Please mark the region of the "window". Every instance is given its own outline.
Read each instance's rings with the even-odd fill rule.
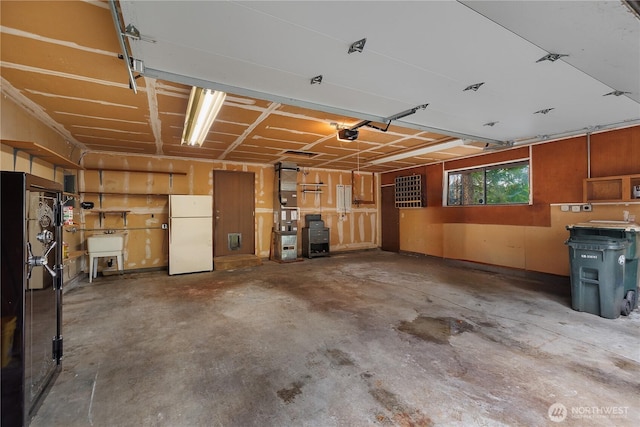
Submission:
[[[447,206],[480,205],[529,204],[530,197],[529,160],[514,163],[494,165],[465,170],[448,172],[447,183]]]

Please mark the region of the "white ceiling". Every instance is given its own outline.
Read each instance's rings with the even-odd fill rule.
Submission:
[[[616,1],[508,1],[504,2],[410,1],[260,1],[256,2],[218,1],[119,1],[125,26],[132,23],[141,33],[143,40],[129,39],[133,58],[143,61],[146,76],[223,89],[229,92],[369,120],[380,120],[427,102],[429,107],[399,121],[402,125],[475,140],[528,142],[561,135],[583,133],[588,129],[640,122],[640,20],[624,2]],[[350,44],[366,37],[364,52],[347,53]],[[550,52],[569,55],[554,62],[535,62]],[[465,86],[485,82],[477,91],[464,91]],[[310,84],[311,77],[323,75],[322,84]],[[621,96],[604,95],[613,91],[629,92]],[[535,112],[551,108],[547,115]]]

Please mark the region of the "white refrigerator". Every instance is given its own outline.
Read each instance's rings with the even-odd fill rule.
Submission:
[[[212,196],[188,195],[169,195],[169,275],[207,271],[213,271],[213,239]]]

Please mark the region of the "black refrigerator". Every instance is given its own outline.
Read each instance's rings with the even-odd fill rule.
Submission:
[[[25,173],[1,171],[0,182],[1,295],[1,368],[0,372],[1,392],[1,427],[28,425],[59,371],[62,355],[62,337],[61,333],[63,270],[62,247],[63,185]]]

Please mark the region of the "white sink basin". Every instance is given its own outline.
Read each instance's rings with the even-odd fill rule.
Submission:
[[[124,246],[124,234],[104,234],[102,235],[95,235],[88,237],[87,242],[88,252],[91,253],[107,252],[122,251]]]

